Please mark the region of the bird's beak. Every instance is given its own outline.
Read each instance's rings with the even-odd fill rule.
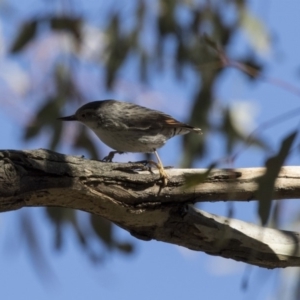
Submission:
[[[72,115],[70,116],[57,118],[57,120],[68,121],[77,121],[77,119],[76,115]]]

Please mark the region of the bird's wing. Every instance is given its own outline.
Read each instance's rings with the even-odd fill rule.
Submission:
[[[128,129],[135,130],[145,130],[149,129],[156,130],[160,130],[163,128],[174,128],[181,127],[192,130],[195,128],[193,127],[178,121],[169,115],[163,113],[159,111],[153,110],[143,107],[139,107],[134,116],[134,118],[124,115],[126,119],[126,124],[128,125]]]

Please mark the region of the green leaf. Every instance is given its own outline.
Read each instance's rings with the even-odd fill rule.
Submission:
[[[77,136],[73,146],[76,148],[82,148],[86,150],[90,153],[92,159],[99,159],[98,152],[96,149],[96,148],[90,137],[89,137],[87,133],[87,129],[84,126],[80,125],[81,128],[78,135]]]
[[[270,39],[267,31],[266,28],[260,19],[259,19],[253,15],[251,15],[248,9],[242,9],[241,13],[240,14],[240,24],[242,28],[245,32],[249,39],[253,47],[258,51],[264,53],[268,52],[270,47]]]
[[[99,216],[92,214],[91,213],[90,218],[91,224],[95,232],[100,239],[101,240],[103,241],[108,248],[110,248],[113,246],[114,242],[112,234],[112,223],[109,221]]]
[[[133,252],[134,248],[133,244],[129,242],[121,242],[116,239],[113,234],[113,224],[109,221],[99,216],[91,214],[90,217],[91,224],[94,230],[94,231],[102,242],[104,243],[107,248],[111,250],[116,248],[126,254],[129,254]]]
[[[15,53],[20,51],[21,50],[35,37],[37,28],[38,22],[37,20],[30,20],[32,21],[25,22],[22,27],[10,50],[10,52]]]
[[[51,125],[55,121],[55,117],[59,116],[59,111],[60,107],[64,101],[60,98],[56,97],[51,97],[47,99],[45,99],[46,103],[40,109],[37,114],[36,118],[33,123],[30,124],[26,127],[24,137],[25,140],[28,140],[37,136],[44,127],[47,126]],[[56,144],[54,136],[54,141],[53,139],[52,143],[55,147]]]
[[[22,240],[26,243],[29,250],[29,256],[32,261],[33,265],[36,269],[42,279],[48,280],[54,278],[54,274],[52,269],[43,250],[43,244],[39,236],[38,227],[32,214],[28,211],[23,211],[19,216],[20,234],[21,232],[20,240]]]
[[[238,142],[242,142],[248,145],[256,146],[257,147],[265,150],[269,150],[269,147],[264,140],[259,138],[259,137],[254,136],[250,136],[244,132],[243,131],[240,124],[235,120],[234,115],[234,113],[238,113],[232,108],[225,108],[223,123],[221,129],[227,139],[226,142],[227,143],[226,147],[226,151],[228,155],[232,154],[234,147]]]
[[[165,1],[160,1],[160,11],[157,22],[158,30],[159,34],[163,37],[169,34],[178,33],[179,27],[177,21],[176,23],[175,14],[176,3],[172,0],[163,0]]]
[[[244,69],[245,69],[244,74],[248,76],[251,80],[253,80],[260,76],[263,70],[263,65],[260,63],[256,61],[254,57],[251,57],[251,53],[249,56],[241,60],[239,60],[239,63],[242,64]]]
[[[268,219],[270,213],[271,205],[273,198],[275,182],[277,178],[283,164],[297,135],[297,130],[284,139],[281,144],[280,150],[276,155],[267,159],[265,164],[266,168],[265,174],[258,179],[258,185],[257,196],[259,201],[258,206],[258,213],[261,219],[262,224],[265,225]]]
[[[118,242],[117,241],[116,246],[120,251],[121,251],[127,254],[129,254],[133,252],[134,250],[134,248],[132,244],[127,242],[122,243]]]
[[[185,179],[185,183],[184,188],[190,188],[201,183],[205,182],[205,181],[208,177],[213,169],[215,168],[217,164],[215,163],[211,163],[205,172],[201,174],[190,174],[184,175]]]
[[[55,150],[57,146],[61,139],[63,123],[61,122],[55,122],[55,123],[53,127],[53,132],[52,137],[50,143],[50,149]]]
[[[77,220],[76,211],[72,209],[55,207],[49,207],[45,209],[45,212],[47,216],[53,224],[55,228],[54,235],[54,241],[55,249],[57,250],[61,250],[63,245],[64,240],[63,237],[63,233],[64,225],[68,224],[72,226],[77,234],[78,237],[81,244],[86,244],[86,242],[84,236],[79,228]]]
[[[205,33],[202,37],[204,43],[206,44],[216,51],[218,51],[220,46],[215,40],[206,34]]]
[[[132,48],[135,43],[130,35],[123,37],[121,33],[122,30],[121,25],[121,21],[119,15],[113,15],[109,24],[107,28],[107,40],[108,40],[106,52],[106,59],[105,63],[106,67],[106,85],[108,88],[112,88],[117,73],[121,68],[129,52],[130,48]]]
[[[55,30],[61,31],[64,30],[69,32],[73,35],[75,39],[79,41],[81,37],[81,30],[80,32],[82,20],[79,18],[75,18],[63,16],[60,17],[51,17],[50,22],[51,28]]]
[[[62,31],[66,31],[72,34],[77,41],[81,41],[81,26],[82,20],[79,18],[75,18],[63,16],[57,17],[51,17],[50,22],[51,27],[53,30]]]

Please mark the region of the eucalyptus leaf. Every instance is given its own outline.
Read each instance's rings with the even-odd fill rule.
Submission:
[[[16,53],[22,50],[29,42],[33,40],[36,34],[38,22],[36,19],[34,19],[24,23],[19,32],[15,40],[14,41],[10,50],[11,53]]]
[[[274,187],[276,179],[284,162],[288,155],[295,139],[297,135],[297,130],[283,139],[278,153],[274,156],[267,159],[265,164],[266,170],[265,174],[258,179],[258,185],[257,196],[259,201],[258,204],[258,215],[260,216],[262,224],[264,225],[267,223],[270,212],[272,202],[274,193]]]

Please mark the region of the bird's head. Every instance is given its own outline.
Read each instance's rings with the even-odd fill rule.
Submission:
[[[93,129],[97,128],[101,123],[102,121],[102,112],[103,108],[106,104],[106,101],[94,101],[96,102],[91,102],[84,105],[77,110],[74,115],[63,117],[58,118],[58,120],[67,121],[78,121]]]

